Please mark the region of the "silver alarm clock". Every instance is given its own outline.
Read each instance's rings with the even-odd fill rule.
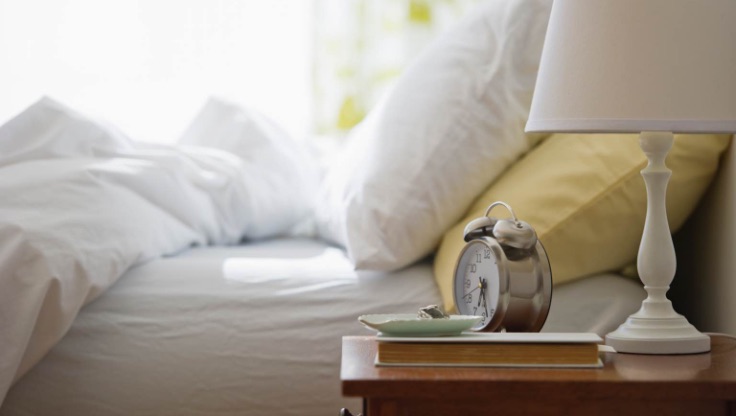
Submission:
[[[481,320],[472,329],[478,331],[537,332],[542,328],[548,316],[552,293],[552,277],[550,263],[545,250],[532,227],[528,223],[518,220],[509,205],[499,201],[490,205],[486,211],[485,216],[472,221],[465,227],[464,236],[466,243],[456,263],[454,275],[454,299],[459,314],[483,316]],[[488,216],[496,206],[503,206],[510,212],[512,219],[499,219]]]

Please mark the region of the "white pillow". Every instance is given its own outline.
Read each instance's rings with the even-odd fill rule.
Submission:
[[[456,27],[439,38],[407,69],[393,90],[349,136],[349,143],[336,164],[330,168],[323,183],[321,205],[318,209],[318,227],[321,236],[345,247],[358,269],[395,270],[428,255],[437,245],[444,231],[460,219],[475,197],[530,147],[523,132],[530,104],[552,0],[520,0],[515,1],[491,1],[478,8]]]
[[[252,175],[244,179],[256,198],[252,198],[244,211],[254,214],[248,217],[252,219],[246,227],[246,238],[257,239],[288,233],[302,221],[310,221],[318,181],[317,166],[307,148],[294,140],[275,123],[262,114],[216,98],[210,98],[179,140],[180,144],[204,146],[225,150],[233,153],[245,161],[246,172]]]

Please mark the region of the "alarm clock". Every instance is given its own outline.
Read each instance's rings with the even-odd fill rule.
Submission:
[[[552,292],[552,274],[548,256],[535,231],[528,223],[518,220],[509,204],[499,201],[489,205],[484,216],[469,222],[464,231],[465,245],[459,254],[454,273],[454,300],[459,314],[482,316],[481,320],[471,329],[478,331],[538,332],[546,321],[550,307]],[[500,219],[488,216],[496,206],[504,206],[510,213],[512,218]]]

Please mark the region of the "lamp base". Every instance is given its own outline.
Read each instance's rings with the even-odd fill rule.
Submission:
[[[701,333],[682,316],[676,313],[666,295],[676,271],[676,257],[666,213],[666,188],[671,172],[665,165],[665,158],[673,143],[673,134],[669,132],[641,132],[640,144],[649,162],[646,168],[641,171],[647,190],[647,211],[642,239],[638,256],[637,266],[640,276],[648,295],[639,311],[632,315],[615,331],[606,336],[606,343],[619,352],[649,354],[683,354],[700,353],[710,351],[710,338]]]
[[[606,344],[614,348],[617,352],[643,354],[687,354],[702,353],[710,351],[710,337],[701,333],[681,315],[675,314],[675,317],[665,318],[651,318],[641,317],[634,314],[614,332],[609,333],[606,337]]]

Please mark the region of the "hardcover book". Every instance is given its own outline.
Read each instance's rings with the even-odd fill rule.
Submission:
[[[381,366],[486,366],[509,367],[569,367],[594,368],[602,366],[599,356],[599,344],[604,341],[597,335],[592,333],[464,333],[460,336],[442,337],[387,337],[379,334],[376,338],[378,343],[377,350],[376,365]]]

